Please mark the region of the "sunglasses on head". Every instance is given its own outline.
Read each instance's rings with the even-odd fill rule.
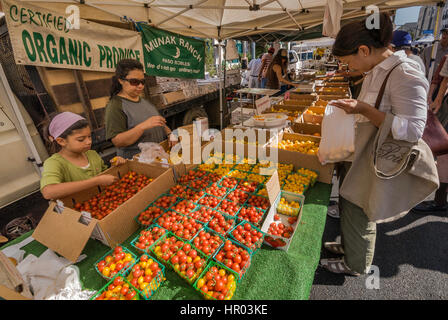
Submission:
[[[145,79],[140,79],[132,78],[130,79],[124,78],[121,79],[127,81],[131,84],[130,85],[134,86],[138,86],[140,84],[145,85]]]

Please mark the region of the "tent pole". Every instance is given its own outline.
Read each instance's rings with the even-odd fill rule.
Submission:
[[[444,5],[444,0],[443,2],[439,2],[437,5],[437,18],[434,33],[434,38],[435,42],[432,48],[430,64],[430,69],[428,73],[428,77],[429,81],[431,81],[435,68],[435,59],[436,57],[439,44],[439,37],[440,29],[442,24],[441,13],[442,10]]]
[[[222,42],[223,41],[219,40],[218,45],[218,67],[219,85],[219,89],[220,117],[220,130],[222,130],[223,126],[223,107],[222,100],[223,96],[222,92],[223,88],[222,81]]]

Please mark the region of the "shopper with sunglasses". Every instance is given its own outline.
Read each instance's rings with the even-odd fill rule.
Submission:
[[[140,152],[138,144],[142,142],[153,142],[157,143],[161,142],[169,137],[170,148],[178,140],[172,137],[170,128],[166,125],[166,121],[159,113],[156,107],[147,100],[141,97],[144,89],[145,81],[145,76],[143,66],[139,61],[131,59],[125,59],[120,61],[117,65],[115,74],[112,79],[111,96],[107,106],[105,116],[106,138],[112,142],[117,149],[117,155],[127,159],[132,159],[132,157]]]

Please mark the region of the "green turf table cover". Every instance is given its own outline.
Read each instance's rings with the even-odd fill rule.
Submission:
[[[265,245],[254,255],[251,265],[241,282],[237,286],[233,300],[308,300],[315,272],[319,262],[322,237],[324,230],[328,205],[331,193],[331,184],[317,183],[305,193],[306,198],[301,221],[288,252],[272,248]],[[81,283],[85,289],[100,290],[107,282],[95,271],[94,263],[104,255],[110,248],[95,240],[90,239],[83,252],[88,257],[76,264],[80,270]],[[192,300],[203,299],[201,294],[173,271],[166,268],[166,280],[152,298],[159,300]],[[21,248],[27,253],[40,256],[47,248],[35,240]],[[138,252],[129,243],[139,234],[138,230],[122,244],[139,256]],[[3,248],[21,241],[32,234],[31,230],[19,238],[6,244]]]

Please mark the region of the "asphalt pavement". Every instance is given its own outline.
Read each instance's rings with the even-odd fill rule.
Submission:
[[[411,211],[404,217],[393,222],[377,225],[377,237],[373,265],[376,266],[371,274],[356,277],[334,274],[320,267],[317,268],[313,285],[309,300],[448,300],[448,212],[418,213]],[[335,241],[340,234],[339,219],[327,216],[326,224],[322,242]],[[330,253],[322,247],[321,258],[339,257]],[[337,184],[334,184],[332,198],[337,199]]]

